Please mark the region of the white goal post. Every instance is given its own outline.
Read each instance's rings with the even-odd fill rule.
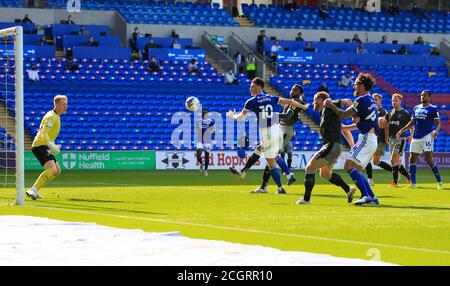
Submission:
[[[15,133],[11,130],[6,130],[4,139],[5,143],[3,145],[5,157],[4,157],[6,176],[8,176],[8,169],[15,168],[15,184],[16,192],[15,205],[24,205],[24,101],[23,60],[23,28],[19,26],[14,27],[0,30],[0,51],[0,61],[2,63],[1,73],[4,73],[1,81],[2,95],[2,107],[7,121],[9,116],[14,115],[15,127]],[[13,136],[15,147],[9,147],[9,142],[5,142],[11,132]],[[11,166],[9,161],[10,153],[15,150],[15,161]],[[8,112],[10,102],[14,102],[13,115]],[[13,77],[14,84],[8,82]],[[15,91],[9,91],[11,87]],[[3,126],[3,128],[8,128],[8,126]],[[10,93],[11,97],[7,98]],[[13,57],[13,62],[10,58]],[[14,51],[12,54],[12,48]]]

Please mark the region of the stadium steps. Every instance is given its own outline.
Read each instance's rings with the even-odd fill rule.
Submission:
[[[210,63],[211,63],[211,65],[218,71],[219,75],[220,73],[225,74],[226,72],[219,64],[214,58],[207,54],[206,57],[206,61]]]
[[[15,138],[15,118],[11,117],[6,111],[3,105],[1,109],[0,107],[0,126],[6,129],[8,133],[14,135]],[[24,133],[24,140],[25,150],[31,150],[32,139],[25,131]]]
[[[56,50],[55,55],[55,57],[60,58],[66,57],[65,56],[64,51]]]
[[[237,22],[238,22],[240,27],[254,27],[255,25],[246,17],[238,17],[240,16],[232,18]]]

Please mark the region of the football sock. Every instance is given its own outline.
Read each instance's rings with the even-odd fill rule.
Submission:
[[[256,152],[254,152],[249,158],[246,163],[244,167],[244,168],[240,171],[245,172],[248,170],[259,160],[260,156],[261,155],[256,154]]]
[[[360,172],[353,168],[349,170],[348,173],[351,177],[354,182],[360,191],[363,196],[368,196],[368,192],[367,192],[365,183],[364,182],[365,179]]]
[[[396,165],[392,167],[393,171],[392,170],[393,178],[393,182],[397,184],[398,183],[398,179],[399,167],[400,166]]]
[[[273,179],[278,187],[279,188],[283,187],[282,186],[279,170],[277,167],[273,167],[275,168],[270,168],[270,172]]]
[[[202,151],[204,150],[200,149],[197,149],[196,154],[197,158],[197,162],[198,162],[200,166],[202,163],[202,157],[201,159]]]
[[[205,151],[205,170],[209,170],[208,169],[210,159],[209,155],[210,157],[210,153]]]
[[[335,173],[332,173],[332,175],[330,179],[329,178],[329,182],[337,186],[340,186],[347,194],[350,190],[350,186],[344,182],[342,178],[339,174]]]
[[[409,180],[410,180],[410,176],[409,173],[404,166],[405,165],[401,165],[399,171],[399,172]]]
[[[387,171],[392,172],[392,168],[391,165],[383,161],[380,161],[379,165],[378,163],[378,166]]]
[[[437,166],[438,165],[434,165],[432,168],[432,170],[436,178],[436,180],[438,183],[442,183],[442,181],[440,175],[439,170]]]
[[[270,169],[267,165],[264,170],[263,177],[263,181],[261,187],[261,189],[263,189],[267,187],[268,183],[269,180],[271,175]]]
[[[366,167],[366,169],[365,167],[366,173],[369,179],[372,179],[373,172],[372,171],[372,164],[369,162]]]
[[[292,163],[292,154],[288,154],[287,164],[289,169],[291,169]]]
[[[289,175],[290,174],[290,170],[287,165],[283,158],[279,155],[280,156],[277,156],[275,160],[278,165],[283,171],[286,175]]]
[[[315,173],[311,174],[305,174],[304,183],[305,188],[304,199],[306,201],[310,201],[311,194],[314,186],[315,184]]]
[[[412,184],[416,184],[416,164],[410,164],[410,173]]]
[[[363,180],[363,182],[365,186],[367,193],[368,194],[370,198],[374,198],[375,196],[370,186],[368,180],[364,177],[365,176],[361,174],[361,176]]]
[[[34,184],[33,187],[38,190],[42,187],[44,186],[54,179],[55,177],[51,171],[52,170],[46,170],[42,172]]]

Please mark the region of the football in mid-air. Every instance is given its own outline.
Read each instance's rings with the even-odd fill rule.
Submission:
[[[192,112],[198,110],[198,109],[200,106],[200,102],[197,97],[192,96],[188,98],[187,98],[185,102],[185,106],[187,110],[192,111]]]

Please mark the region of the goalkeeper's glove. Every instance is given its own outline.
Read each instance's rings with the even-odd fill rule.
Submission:
[[[60,153],[60,151],[61,145],[57,145],[52,142],[49,142],[48,146],[50,150],[50,152],[52,155],[56,155]]]

